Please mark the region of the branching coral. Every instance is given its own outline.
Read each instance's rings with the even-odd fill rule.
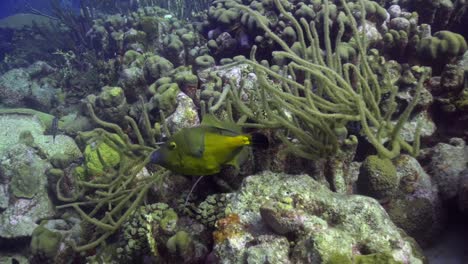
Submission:
[[[52,15],[58,19],[62,23],[67,26],[70,30],[70,36],[75,42],[85,46],[89,45],[86,39],[86,33],[91,27],[92,23],[93,15],[87,7],[82,4],[81,11],[78,15],[72,10],[62,6],[60,1],[56,0],[51,0]]]
[[[99,134],[105,144],[118,151],[120,156],[120,161],[116,169],[111,168],[107,168],[105,177],[96,176],[89,181],[85,181],[78,177],[77,181],[80,191],[72,197],[68,197],[62,193],[60,188],[63,177],[57,183],[57,195],[59,199],[67,204],[56,207],[60,209],[71,207],[76,210],[85,222],[96,227],[96,230],[92,240],[82,245],[72,245],[76,251],[83,251],[91,249],[102,243],[117,230],[118,230],[127,219],[139,206],[145,197],[146,193],[153,184],[157,184],[166,176],[168,172],[162,170],[145,177],[136,176],[142,171],[149,160],[149,153],[154,149],[144,146],[137,126],[132,127],[138,131],[135,131],[142,144],[133,144],[128,137],[119,126],[102,120],[95,115],[92,107],[88,103],[88,109],[92,119],[102,127],[115,131],[119,137],[103,129],[96,129],[95,133]]]
[[[422,69],[413,100],[395,121],[391,120],[397,109],[395,98],[398,88],[394,86],[385,70],[379,78],[370,64],[370,57],[367,53],[368,45],[366,34],[358,29],[359,25],[345,0],[341,0],[340,20],[334,21],[340,25],[336,39],[332,42],[330,31],[329,4],[328,0],[323,1],[324,20],[323,25],[324,39],[320,40],[315,23],[302,18],[298,21],[291,13],[287,12],[280,0],[274,0],[277,9],[290,23],[297,35],[298,41],[290,45],[270,29],[268,18],[249,7],[231,2],[234,7],[256,19],[258,25],[284,50],[273,52],[274,60],[288,62],[281,69],[276,70],[265,62],[256,62],[255,57],[255,46],[252,50],[251,59],[240,61],[252,66],[258,77],[259,89],[248,91],[254,95],[249,98],[259,98],[261,111],[265,114],[259,115],[253,107],[242,100],[243,88],[237,89],[235,84],[231,83],[227,104],[229,109],[231,101],[235,108],[247,118],[254,121],[254,124],[244,124],[248,126],[286,128],[288,133],[279,135],[282,140],[296,155],[311,159],[321,156],[337,153],[343,133],[347,134],[346,125],[350,122],[359,122],[364,135],[382,157],[392,158],[398,155],[402,149],[416,155],[419,148],[419,136],[412,146],[400,137],[399,133],[403,125],[408,119],[419,98],[423,83],[429,73]],[[339,51],[342,44],[342,37],[349,30],[352,35],[351,41],[357,48],[357,63],[342,63]],[[363,0],[359,0],[360,11],[359,22],[360,26],[366,25],[365,17],[366,11]],[[323,42],[325,48],[323,56],[320,46]],[[293,138],[299,142],[295,143],[290,138]]]

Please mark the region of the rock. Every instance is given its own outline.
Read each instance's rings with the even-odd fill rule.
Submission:
[[[266,235],[262,235],[257,238],[257,244],[249,247],[246,253],[246,257],[247,263],[292,263],[287,261],[289,252],[289,242],[286,237],[281,237]]]
[[[457,195],[458,191],[461,172],[467,168],[468,155],[465,151],[465,142],[459,138],[451,138],[449,144],[443,143],[439,143],[429,151],[429,162],[427,170],[431,172],[431,176],[438,187],[441,196],[445,200],[453,198]]]
[[[196,107],[192,99],[182,92],[179,92],[176,98],[177,104],[176,110],[170,116],[166,118],[167,125],[172,134],[185,127],[191,127],[199,125],[200,121],[198,115]]]
[[[35,109],[46,111],[50,110],[59,90],[51,84],[50,80],[45,77],[53,72],[53,68],[44,62],[39,61],[26,68],[21,68],[13,69],[0,76],[0,99],[4,105],[11,107],[20,107],[26,105],[33,105]]]
[[[20,255],[3,255],[3,253],[1,257],[0,255],[0,263],[5,264],[15,263],[18,264],[28,264],[29,262],[27,258],[27,257]]]
[[[445,223],[446,213],[442,206],[437,187],[431,180],[430,176],[426,173],[416,159],[408,155],[402,155],[394,160],[396,167],[398,176],[401,180],[398,192],[394,197],[386,206],[387,211],[390,217],[396,225],[403,229],[407,234],[416,239],[419,244],[424,247],[429,245],[434,242],[442,230]]]
[[[399,5],[393,5],[388,8],[388,12],[392,18],[399,17],[401,13],[401,9]]]
[[[419,132],[420,137],[426,137],[426,138],[431,136],[435,133],[437,126],[426,111],[423,111],[416,114],[412,117],[406,122],[404,124],[402,128],[399,133],[402,139],[407,142],[414,142],[415,138],[415,133],[419,127],[420,131]],[[391,122],[395,124],[397,122]]]
[[[406,32],[408,32],[410,28],[410,23],[408,19],[401,17],[397,17],[390,20],[390,27],[393,29],[398,30],[402,30]]]
[[[0,158],[0,176],[2,184],[8,186],[9,193],[9,197],[15,199],[9,199],[8,207],[0,214],[0,238],[18,238],[31,236],[34,229],[37,225],[36,222],[42,219],[54,216],[54,208],[48,196],[47,187],[47,177],[45,173],[47,169],[51,167],[49,163],[43,160],[36,154],[34,149],[21,144],[18,144],[2,154]]]
[[[397,174],[396,169],[391,160],[383,158],[379,158],[378,156],[372,155],[366,158],[362,164],[360,170],[359,176],[357,182],[357,186],[360,193],[370,196],[377,199],[390,199],[393,195],[399,183],[399,179]]]
[[[0,154],[8,148],[17,144],[19,140],[19,134],[23,131],[29,131],[34,139],[34,142],[37,148],[48,157],[51,157],[55,155],[60,155],[67,156],[71,162],[72,161],[78,159],[82,156],[81,152],[72,138],[64,135],[56,135],[54,142],[52,135],[43,135],[46,130],[46,126],[40,121],[39,116],[44,113],[36,112],[38,113],[31,112],[31,114],[23,114],[18,111],[18,114],[13,113],[5,114],[0,114],[0,127],[2,127],[2,133],[0,133]]]
[[[458,207],[461,212],[467,215],[468,215],[468,169],[465,169],[461,174],[459,183],[458,194]]]
[[[19,137],[19,131],[29,131],[33,135],[42,135],[45,131],[45,127],[35,115],[6,114],[4,115],[0,115],[0,126],[2,129],[2,133],[0,133],[0,155],[4,151],[18,143]]]
[[[25,98],[30,92],[30,88],[29,77],[28,73],[22,68],[18,69],[14,69],[7,72],[0,77],[0,98],[2,99],[2,103],[8,106],[19,106]]]
[[[280,247],[275,251],[269,251],[271,255],[266,255],[263,260],[274,258],[276,263],[329,263],[334,260],[339,259],[351,260],[363,257],[372,258],[376,255],[391,263],[398,261],[406,263],[423,263],[423,257],[414,243],[400,232],[377,201],[368,197],[353,195],[348,196],[334,193],[307,175],[289,175],[280,173],[265,172],[245,178],[241,188],[238,192],[227,195],[228,205],[226,211],[231,214],[226,218],[218,221],[215,236],[214,254],[218,257],[219,263],[234,263],[238,261],[247,259],[255,250],[255,246],[263,243],[265,236],[275,244],[281,245],[284,238],[288,237],[293,246],[292,251],[285,247]],[[260,259],[259,263],[269,263]],[[266,213],[268,207],[273,211]]]
[[[463,67],[459,67],[461,66],[457,64],[447,64],[444,68],[442,73],[440,77],[440,85],[441,91],[442,93],[446,93],[459,94],[463,88],[464,82],[464,75],[465,73]]]
[[[78,134],[78,132],[83,131],[88,131],[93,129],[94,128],[93,123],[88,117],[75,113],[71,113],[69,114],[64,116],[60,119],[59,124],[59,129],[68,135],[70,135],[74,136]]]

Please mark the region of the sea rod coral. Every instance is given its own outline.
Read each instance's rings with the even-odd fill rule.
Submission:
[[[232,79],[228,96],[224,98],[228,110],[232,105],[243,116],[242,120],[254,121],[243,125],[248,126],[286,128],[287,133],[278,133],[279,138],[290,148],[291,152],[299,156],[310,159],[325,155],[331,155],[337,152],[341,144],[357,138],[352,136],[344,140],[351,122],[360,124],[362,135],[373,145],[379,156],[386,158],[395,158],[402,149],[416,156],[419,149],[419,129],[418,127],[413,145],[402,139],[399,133],[416,105],[420,96],[420,92],[429,73],[425,68],[414,66],[415,71],[419,74],[419,80],[414,90],[414,97],[404,110],[397,114],[398,118],[393,119],[397,112],[397,103],[395,99],[398,89],[385,69],[376,69],[371,63],[372,58],[368,51],[369,43],[364,29],[367,22],[365,18],[366,11],[364,1],[357,1],[361,15],[357,16],[350,8],[351,3],[341,0],[339,19],[331,21],[329,17],[330,4],[328,0],[323,0],[324,23],[322,40],[313,20],[310,24],[305,18],[296,19],[288,10],[288,5],[279,0],[273,1],[281,15],[287,19],[297,35],[298,40],[290,46],[277,34],[271,30],[268,18],[251,8],[232,1],[222,1],[254,18],[267,35],[280,46],[282,51],[273,51],[273,61],[283,61],[283,65],[270,67],[268,62],[255,60],[256,47],[252,49],[251,58],[242,60],[236,64],[245,63],[252,66],[258,78],[259,89],[249,90],[237,88]],[[355,47],[357,58],[353,63],[343,61],[342,54],[344,46]],[[244,93],[251,93],[250,99],[257,98],[263,116],[242,98]],[[331,22],[339,24],[339,30],[333,44],[330,29]],[[344,35],[352,35],[346,43]],[[320,47],[324,42],[324,53]]]
[[[142,203],[148,191],[153,184],[157,184],[169,173],[163,170],[157,171],[144,177],[138,175],[149,161],[149,154],[154,148],[145,146],[137,126],[133,126],[140,140],[139,144],[133,144],[128,137],[119,126],[99,119],[95,114],[91,104],[87,104],[91,116],[96,123],[107,129],[114,130],[116,134],[111,133],[104,129],[99,128],[89,132],[80,133],[79,137],[86,139],[91,139],[90,144],[95,146],[96,151],[89,150],[90,154],[85,163],[85,168],[77,166],[72,175],[64,175],[57,181],[56,192],[59,200],[66,203],[57,207],[58,209],[73,208],[87,224],[94,227],[94,234],[90,235],[93,239],[82,245],[71,244],[76,251],[85,251],[97,247],[118,230],[127,219]],[[64,193],[62,189],[71,181],[77,182],[78,190],[72,192]],[[115,152],[112,159],[108,157],[111,150]],[[99,138],[101,144],[95,142],[95,138]],[[103,149],[106,153],[99,151]]]

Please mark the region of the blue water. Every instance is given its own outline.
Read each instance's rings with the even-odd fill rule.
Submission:
[[[49,13],[50,7],[50,0],[0,0],[0,18],[6,17],[16,13],[28,12],[32,8],[33,8],[45,13]],[[78,8],[81,0],[62,0],[61,3],[62,5],[74,8]]]

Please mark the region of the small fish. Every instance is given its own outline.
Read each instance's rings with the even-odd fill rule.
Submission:
[[[52,122],[51,129],[51,133],[53,137],[53,143],[55,143],[55,138],[57,134],[58,130],[58,125],[59,119],[58,117],[54,117],[53,121]]]
[[[206,114],[200,126],[189,128],[184,128],[175,134],[151,154],[151,162],[162,166],[174,172],[186,175],[198,176],[203,175],[211,175],[220,172],[223,166],[227,165],[231,165],[237,168],[245,160],[248,155],[248,150],[246,146],[256,146],[264,148],[268,146],[268,140],[266,136],[258,133],[248,134],[242,133],[241,129],[238,125],[228,122],[223,122],[215,118],[213,115]]]

